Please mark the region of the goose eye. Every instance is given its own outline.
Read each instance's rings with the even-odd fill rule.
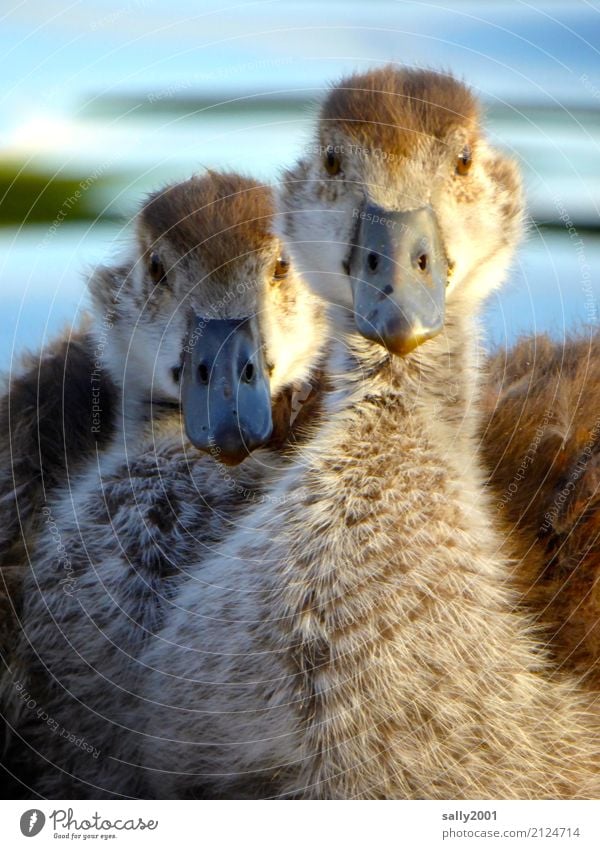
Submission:
[[[329,145],[326,150],[324,161],[325,169],[330,176],[335,176],[341,171],[341,163],[340,158],[331,145]]]
[[[152,252],[150,257],[149,268],[150,275],[154,283],[157,284],[164,282],[166,280],[166,276],[163,265],[157,252]]]
[[[280,255],[277,260],[275,266],[273,274],[273,281],[280,281],[286,278],[288,274],[290,265],[289,260],[284,255]]]
[[[472,154],[471,149],[468,145],[463,148],[461,153],[457,159],[456,168],[457,173],[461,175],[466,175],[470,169],[472,162]]]

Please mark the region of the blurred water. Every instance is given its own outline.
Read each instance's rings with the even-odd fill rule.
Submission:
[[[96,224],[92,227],[80,225],[66,227],[41,251],[36,248],[48,235],[45,227],[29,227],[23,232],[7,229],[0,231],[0,279],[16,282],[4,290],[0,315],[0,367],[9,368],[13,356],[25,347],[34,350],[52,338],[58,329],[65,330],[78,322],[88,303],[84,273],[97,263],[115,256],[115,245],[122,245],[127,234],[118,224]],[[565,232],[550,230],[530,233],[528,240],[519,252],[506,285],[500,293],[494,295],[484,315],[489,345],[510,344],[520,333],[548,331],[560,339],[572,329],[598,320],[600,299],[600,236],[588,233],[579,234],[584,247],[576,247],[575,241]],[[592,275],[584,268],[584,263],[594,270]]]
[[[530,212],[536,221],[560,226],[555,230],[533,231],[519,255],[508,286],[485,314],[494,341],[512,340],[517,332],[547,329],[559,335],[575,323],[596,319],[595,302],[600,293],[600,246],[591,229],[599,227],[600,169],[600,11],[588,2],[403,2],[354,0],[210,2],[137,0],[91,0],[48,4],[26,0],[0,12],[0,165],[41,174],[47,182],[69,174],[89,187],[62,224],[51,228],[64,200],[58,197],[47,210],[48,224],[0,227],[0,369],[8,365],[12,350],[36,346],[74,318],[85,293],[82,281],[87,267],[114,254],[121,234],[119,220],[128,218],[146,191],[206,166],[228,166],[272,180],[308,141],[316,105],[327,84],[344,73],[387,60],[446,69],[464,77],[485,101],[489,136],[519,159],[525,174]],[[579,250],[558,219],[565,208],[585,242]],[[77,220],[84,203],[93,218],[88,224]]]
[[[36,350],[49,341],[59,332],[77,324],[89,304],[85,283],[86,276],[97,262],[110,259],[114,253],[113,240],[123,239],[119,225],[105,225],[97,223],[91,228],[85,225],[71,225],[60,230],[47,243],[48,228],[43,226],[28,227],[20,230],[9,228],[0,229],[0,278],[3,282],[0,316],[0,369],[7,369],[23,349]]]

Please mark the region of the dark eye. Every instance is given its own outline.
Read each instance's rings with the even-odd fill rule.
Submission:
[[[150,275],[154,283],[157,284],[164,282],[166,278],[164,267],[157,252],[152,252],[149,263],[149,269]]]
[[[339,155],[334,150],[333,146],[329,145],[326,149],[325,154],[324,163],[327,173],[331,176],[338,175],[341,169],[341,163]]]
[[[456,170],[459,175],[466,175],[470,169],[472,162],[472,154],[470,146],[466,145],[458,157],[456,164]]]
[[[280,255],[276,261],[275,268],[273,273],[273,277],[274,281],[280,281],[286,278],[288,274],[290,265],[289,261],[285,255]]]

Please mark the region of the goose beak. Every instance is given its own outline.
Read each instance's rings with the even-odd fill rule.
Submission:
[[[264,358],[258,324],[255,318],[235,319],[207,319],[194,314],[190,327],[189,342],[184,349],[181,383],[183,417],[188,437],[195,447],[212,455],[226,465],[236,465],[269,440],[273,429],[269,380]]]
[[[392,353],[405,355],[424,342],[438,334],[443,329],[448,266],[436,217],[429,207],[403,212],[389,211],[367,202],[359,214],[356,239],[349,258],[348,268],[351,279],[356,326],[363,336],[382,345]]]

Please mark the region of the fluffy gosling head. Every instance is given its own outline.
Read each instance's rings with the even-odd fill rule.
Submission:
[[[462,298],[478,301],[500,283],[522,229],[522,196],[519,175],[515,164],[490,146],[482,135],[478,103],[469,89],[452,77],[433,72],[388,66],[347,78],[331,90],[322,107],[314,142],[305,156],[286,174],[280,193],[281,228],[293,258],[305,278],[324,299],[352,311],[357,331],[396,353],[405,354],[443,329],[446,300]]]
[[[127,394],[138,400],[181,405],[188,437],[197,448],[213,453],[226,462],[238,462],[269,439],[272,430],[271,395],[307,375],[313,353],[317,323],[315,301],[291,267],[278,238],[273,235],[273,197],[269,188],[236,174],[211,172],[165,188],[149,197],[136,218],[134,254],[123,266],[98,270],[90,284],[96,317],[101,327],[112,326],[103,356],[112,375]]]

